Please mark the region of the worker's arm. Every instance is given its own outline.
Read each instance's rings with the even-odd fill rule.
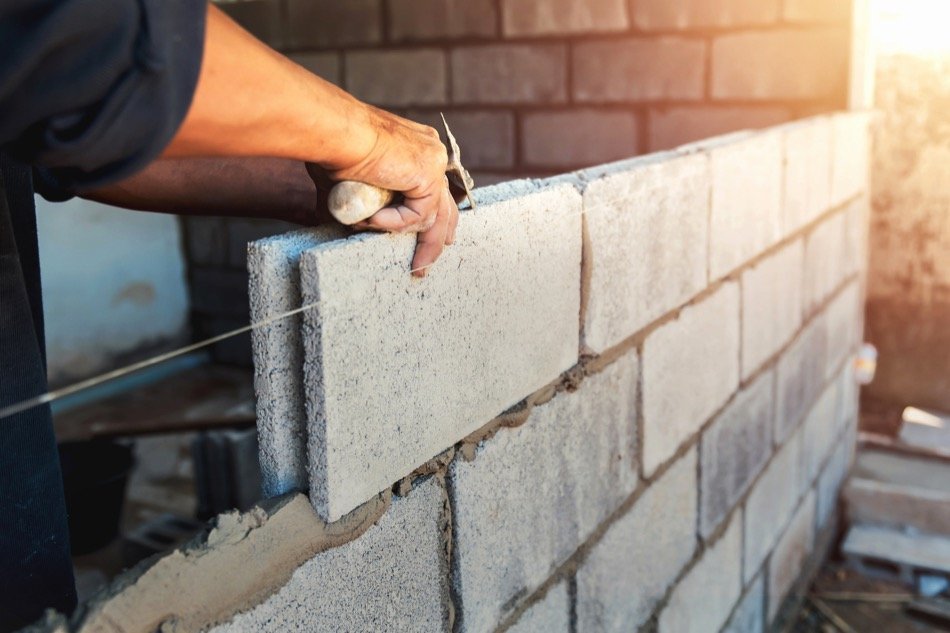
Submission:
[[[204,58],[192,104],[178,132],[164,152],[164,157],[209,156],[270,156],[318,163],[336,180],[357,180],[404,193],[404,202],[376,214],[360,227],[390,231],[422,231],[412,268],[423,270],[437,258],[446,242],[452,240],[458,212],[445,181],[446,150],[434,130],[366,105],[259,42],[215,7],[209,6]]]

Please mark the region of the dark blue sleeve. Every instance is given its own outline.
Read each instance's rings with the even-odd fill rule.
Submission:
[[[203,49],[206,8],[204,0],[1,0],[0,5],[0,133],[0,147],[20,161],[34,166],[38,189],[52,197],[63,198],[77,191],[101,186],[135,173],[157,157],[171,140],[186,115],[197,81]]]

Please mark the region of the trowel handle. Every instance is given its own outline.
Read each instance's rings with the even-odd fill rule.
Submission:
[[[328,206],[330,212],[336,220],[345,225],[353,225],[368,218],[393,201],[395,195],[392,191],[357,181],[341,181],[332,187],[329,193]]]

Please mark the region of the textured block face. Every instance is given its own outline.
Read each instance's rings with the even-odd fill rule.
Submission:
[[[723,629],[723,633],[763,633],[765,607],[764,600],[764,578],[760,575],[747,591],[726,627]]]
[[[563,45],[528,45],[466,47],[455,49],[451,54],[453,86],[452,93],[454,103],[559,103],[567,100],[567,51]]]
[[[703,301],[685,308],[677,319],[664,325],[649,335],[644,344],[643,361],[643,450],[644,472],[647,477],[665,461],[720,407],[726,402],[739,384],[738,350],[739,340],[739,293],[737,283],[727,283]]]
[[[450,483],[453,495],[456,569],[455,587],[460,600],[462,629],[469,632],[490,630],[517,605],[517,597],[538,587],[635,488],[637,481],[635,458],[636,426],[635,413],[637,358],[629,353],[599,374],[587,378],[575,393],[561,393],[548,403],[534,409],[524,426],[502,431],[481,446],[473,462],[454,461]]]
[[[267,497],[308,488],[306,448],[306,416],[304,408],[305,391],[303,380],[303,346],[301,334],[302,315],[294,315],[253,330],[251,335],[254,360],[257,423],[263,493]],[[248,246],[249,289],[251,322],[258,323],[302,306],[299,271],[299,258],[304,251],[321,243],[344,237],[344,230],[336,227],[322,227],[259,241]]]
[[[710,274],[712,279],[720,278],[774,244],[780,237],[782,194],[782,136],[774,131],[755,134],[744,140],[716,147],[711,150],[712,188],[710,239]]]
[[[776,22],[779,16],[779,0],[721,0],[715,3],[711,3],[705,0],[639,0],[633,3],[633,18],[636,25],[642,29],[661,30],[679,30],[697,28],[741,26],[770,24]]]
[[[630,511],[610,527],[577,572],[577,628],[578,632],[634,630],[646,621],[658,602],[692,556],[696,546],[696,451],[690,451],[674,465],[642,495]]]
[[[833,205],[841,204],[857,194],[868,190],[870,145],[869,130],[869,116],[865,113],[841,113],[833,116],[834,141],[831,196]]]
[[[290,44],[294,47],[327,47],[347,45],[376,43],[382,41],[382,4],[375,0],[350,0],[342,3],[329,0],[288,0],[287,6]]]
[[[806,312],[811,312],[821,304],[843,281],[847,273],[848,237],[846,233],[846,217],[844,212],[838,212],[822,222],[807,236],[805,251],[805,273],[804,296]]]
[[[414,489],[408,497],[398,498],[378,522],[359,538],[342,546],[322,552],[297,569],[287,584],[261,604],[213,629],[214,633],[257,631],[273,632],[346,630],[351,631],[387,630],[443,631],[448,618],[448,595],[442,558],[443,492],[434,478]]]
[[[777,253],[761,261],[742,275],[742,341],[742,375],[746,379],[787,343],[802,324],[802,286],[804,250],[802,240],[797,240]]]
[[[801,228],[830,208],[831,166],[833,139],[833,130],[831,118],[819,117],[787,126],[784,132],[785,142],[785,200],[783,218],[783,234],[788,235]]]
[[[829,303],[824,316],[827,328],[828,350],[825,378],[831,378],[840,369],[841,363],[853,353],[860,339],[862,332],[862,306],[859,284],[855,281],[847,286]]]
[[[497,14],[493,0],[388,0],[390,35],[395,41],[471,37],[489,37],[496,34]]]
[[[729,406],[703,434],[700,445],[701,473],[701,493],[700,530],[704,537],[710,535],[743,494],[770,457],[772,446],[772,427],[774,372],[768,372],[757,379],[754,383],[738,394]]]
[[[775,31],[724,35],[715,39],[712,48],[712,97],[719,99],[749,99],[753,100],[826,98],[835,95],[846,82],[848,58],[848,30],[843,28]]]
[[[619,343],[665,313],[683,304],[705,287],[706,275],[709,185],[708,161],[704,155],[693,155],[654,163],[644,163],[621,172],[607,175],[588,184],[584,194],[585,217],[590,245],[590,281],[584,327],[584,344],[600,353]]]
[[[747,583],[756,573],[772,547],[795,507],[799,492],[800,434],[796,434],[775,456],[753,489],[746,502],[744,516],[744,578]]]
[[[824,380],[826,361],[826,331],[822,318],[810,323],[778,361],[777,370],[777,398],[775,436],[776,442],[782,443],[798,426],[806,413],[821,391]]]
[[[703,92],[704,45],[700,42],[673,38],[637,39],[581,43],[574,46],[573,73],[574,98],[579,102],[613,102],[673,99],[682,100],[701,99]]]
[[[718,631],[726,622],[742,591],[741,565],[742,547],[742,518],[740,513],[732,519],[731,524],[718,542],[708,549],[701,558],[673,590],[667,605],[660,615],[658,629],[660,633],[700,633],[708,631]]]
[[[502,33],[507,36],[526,36],[625,30],[628,25],[626,6],[626,0],[589,0],[585,2],[576,2],[572,0],[502,0]]]
[[[524,117],[522,127],[522,148],[524,161],[528,166],[561,168],[580,167],[613,161],[635,155],[637,151],[637,122],[634,114],[626,112],[601,112],[593,110],[573,110],[575,111],[527,113]]]
[[[566,582],[562,581],[548,591],[547,595],[539,602],[529,608],[508,631],[512,633],[570,633],[570,610],[568,590]]]
[[[766,127],[778,124],[791,118],[790,112],[783,108],[770,106],[743,107],[702,105],[670,108],[661,108],[651,111],[649,118],[649,151],[653,152],[670,149],[691,142],[740,130]]]
[[[824,526],[830,518],[837,503],[840,489],[848,470],[851,448],[846,438],[841,438],[834,448],[832,456],[818,480],[817,491],[817,526]]]
[[[832,450],[841,430],[837,418],[840,396],[839,382],[835,381],[826,388],[809,413],[803,425],[802,446],[802,461],[800,471],[801,478],[800,491],[808,488],[814,481]]]
[[[441,104],[447,101],[447,61],[441,49],[424,49],[401,51],[365,51],[353,52],[345,54],[346,89],[359,98],[370,103],[396,106]]]
[[[422,281],[407,274],[415,243],[414,236],[364,235],[307,252],[300,263],[305,302],[321,301],[319,309],[306,314],[304,329],[308,409],[311,497],[319,514],[334,521],[555,378],[577,361],[580,253],[580,197],[572,187],[563,185],[492,203],[484,192],[478,211],[462,213],[455,243]],[[495,191],[517,190],[512,185]]]
[[[803,501],[785,532],[777,544],[770,560],[769,569],[769,594],[768,616],[770,621],[773,619],[784,599],[801,573],[808,555],[812,548],[814,537],[815,509],[815,493],[811,492]]]

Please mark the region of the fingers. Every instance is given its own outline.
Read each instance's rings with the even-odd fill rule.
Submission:
[[[446,188],[441,196],[442,201],[433,226],[426,231],[419,233],[415,253],[411,267],[412,274],[418,277],[424,277],[443,251],[445,246],[452,243],[458,220],[458,209]]]

